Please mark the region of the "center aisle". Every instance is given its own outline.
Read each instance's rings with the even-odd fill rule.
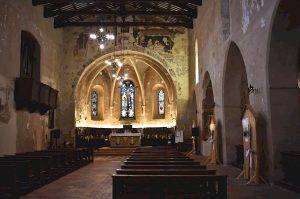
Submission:
[[[121,162],[125,160],[127,157],[113,156],[107,156],[105,157],[95,157],[94,162],[89,165],[84,167],[61,178],[56,180],[49,184],[36,190],[29,194],[20,198],[24,199],[112,199],[112,174],[115,173],[115,170],[120,167]]]

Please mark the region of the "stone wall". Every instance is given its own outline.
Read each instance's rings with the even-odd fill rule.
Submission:
[[[21,1],[17,0],[1,0],[0,15],[0,58],[1,62],[0,67],[0,94],[1,100],[0,119],[0,155],[8,154],[12,154],[16,152],[31,151],[46,148],[49,137],[49,131],[47,127],[48,118],[37,113],[29,113],[25,111],[16,111],[14,99],[14,79],[20,76],[20,64],[21,30],[29,31],[37,40],[41,47],[41,81],[56,89],[58,88],[58,75],[57,71],[61,64],[62,44],[62,30],[53,29],[53,20],[43,19],[43,7],[33,7],[30,0],[25,0]]]
[[[230,90],[225,92],[224,88],[230,79],[227,75],[234,75],[233,73],[226,74],[229,50],[230,46],[236,45],[242,57],[245,66],[248,85],[252,84],[256,91],[250,94],[250,104],[258,114],[263,124],[262,136],[263,140],[264,153],[267,154],[264,161],[265,165],[269,165],[268,173],[271,180],[277,179],[280,175],[280,153],[277,151],[297,149],[297,145],[289,142],[289,139],[284,139],[284,143],[290,143],[288,148],[284,144],[279,142],[283,137],[278,135],[272,129],[273,124],[284,122],[279,120],[272,121],[270,113],[270,103],[269,66],[269,52],[272,28],[279,1],[267,0],[243,0],[239,1],[219,0],[213,0],[211,1],[203,1],[203,5],[198,8],[198,17],[194,22],[194,29],[190,34],[190,45],[194,44],[197,39],[199,48],[200,84],[191,84],[190,91],[196,93],[197,99],[197,105],[201,112],[201,104],[203,97],[202,84],[206,70],[211,77],[215,103],[215,112],[219,127],[221,138],[221,152],[224,164],[230,164],[235,161],[234,146],[227,144],[235,139],[233,131],[235,131],[234,125],[241,125],[236,123],[229,127],[227,122],[239,121],[234,114],[226,114],[226,111],[229,107],[224,103],[226,95],[234,97]],[[298,143],[299,137],[295,135],[299,128],[296,131],[294,119],[290,125],[285,122],[284,127],[284,132],[280,134],[290,134]],[[194,67],[193,55],[190,58],[190,67]],[[194,48],[192,45],[189,52],[194,52]],[[189,81],[194,83],[194,80]],[[189,71],[196,71],[192,69]]]

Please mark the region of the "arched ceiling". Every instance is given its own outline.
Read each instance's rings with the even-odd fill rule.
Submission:
[[[197,17],[197,6],[202,5],[202,0],[188,0],[184,1],[172,0],[154,0],[150,1],[146,0],[32,0],[32,5],[44,5],[44,17],[54,17],[54,27],[77,26],[121,26],[125,27],[132,26],[161,26],[165,27],[178,26],[189,28],[193,28],[193,19]]]
[[[123,60],[124,66],[115,70],[111,67],[105,63],[105,60],[110,59],[112,54],[107,54],[99,58],[89,65],[81,76],[77,84],[75,92],[78,98],[82,92],[84,87],[88,90],[92,85],[92,83],[96,78],[100,74],[104,75],[109,78],[112,84],[111,96],[113,95],[115,87],[118,82],[112,75],[113,73],[117,75],[123,73],[125,74],[127,69],[129,69],[136,74],[139,84],[143,85],[144,78],[146,71],[152,70],[158,75],[165,84],[169,98],[171,102],[176,100],[176,88],[169,73],[167,71],[161,64],[152,58],[137,52],[129,51],[124,51],[121,55],[124,57],[118,57],[119,53],[115,53],[116,57]],[[144,94],[142,90],[142,97],[144,102]],[[131,78],[128,76],[129,80]]]

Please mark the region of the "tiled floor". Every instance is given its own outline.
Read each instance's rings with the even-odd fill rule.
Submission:
[[[57,180],[21,198],[24,199],[112,199],[112,180],[111,176],[115,171],[115,169],[119,168],[122,161],[125,160],[125,157],[96,157],[94,163],[84,167]],[[264,185],[246,186],[244,181],[235,181],[233,178],[239,174],[240,170],[232,167],[217,167],[218,173],[220,173],[228,175],[228,198],[231,199],[300,199],[300,195],[281,188],[276,186]]]

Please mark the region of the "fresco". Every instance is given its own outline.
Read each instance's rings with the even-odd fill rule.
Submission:
[[[142,36],[138,38],[138,45],[149,48],[155,50],[162,51],[168,53],[172,53],[172,50],[174,43],[169,36],[151,35],[145,35],[147,36]]]

